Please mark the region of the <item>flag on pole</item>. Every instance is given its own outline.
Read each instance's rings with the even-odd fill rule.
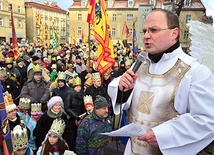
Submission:
[[[122,34],[126,36],[126,38],[130,38],[130,33],[127,25],[125,21],[124,23],[123,30],[122,29]]]
[[[76,46],[76,33],[73,27],[73,42]]]
[[[84,30],[82,30],[82,43],[85,44],[85,39]]]
[[[13,46],[14,60],[17,60],[20,56],[18,49],[17,36],[16,35],[14,21],[13,13],[12,4],[10,4],[11,12],[11,16],[12,30],[12,40]]]
[[[41,18],[40,13],[37,14],[37,18],[36,25],[40,26],[39,27],[39,39],[41,40],[43,47],[45,44],[45,36],[43,30],[44,32],[44,27],[41,22]]]
[[[12,155],[14,154],[13,151],[11,136],[10,131],[9,125],[7,119],[7,115],[6,113],[4,100],[3,96],[2,85],[0,81],[0,122],[1,126],[0,135],[0,140],[3,140],[0,143],[3,143],[1,144],[3,147],[3,154],[6,155]]]
[[[136,53],[138,52],[137,37],[136,34],[135,23],[133,23],[133,35],[132,42],[133,52]]]
[[[87,21],[88,23],[93,25],[94,30],[94,34],[95,38],[99,43],[98,47],[97,68],[100,73],[103,74],[110,68],[114,65],[115,61],[114,57],[113,46],[112,42],[110,38],[109,29],[108,18],[106,12],[106,5],[104,0],[91,0],[90,3],[89,11]],[[96,17],[96,18],[93,17],[97,16]]]
[[[53,47],[53,49],[55,49],[59,47],[58,38],[58,36],[55,29],[54,30],[54,26],[52,26],[52,36],[51,43]]]

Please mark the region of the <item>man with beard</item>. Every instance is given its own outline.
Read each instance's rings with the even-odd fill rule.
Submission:
[[[32,103],[42,103],[42,111],[45,112],[47,108],[47,102],[50,96],[49,85],[49,84],[42,79],[42,71],[41,66],[37,64],[38,65],[33,66],[33,78],[31,80],[27,81],[26,85],[22,88],[21,95],[21,97],[24,97],[30,99]]]

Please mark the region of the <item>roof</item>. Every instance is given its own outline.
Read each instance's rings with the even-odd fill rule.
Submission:
[[[113,6],[111,7],[112,9],[117,8],[131,9],[135,8],[135,9],[139,7],[139,5],[148,5],[150,2],[150,0],[134,0],[134,6],[128,8],[128,0],[114,0],[113,2]],[[205,8],[202,2],[200,1],[202,0],[191,0],[191,2],[190,7],[187,8],[196,9],[205,9]],[[81,6],[81,0],[74,0],[74,3],[71,5],[69,9],[72,8],[85,8]],[[157,1],[156,2],[155,7],[157,8],[161,8],[162,6],[162,4],[171,2],[171,0],[159,0]],[[89,7],[89,1],[88,1],[86,6],[84,7],[87,8]],[[176,0],[177,4],[182,0]],[[108,6],[107,4],[106,6]]]
[[[28,6],[38,7],[38,8],[51,11],[61,13],[66,14],[66,11],[62,9],[58,6],[56,2],[51,3],[48,5],[38,3],[34,2],[25,2],[25,6],[27,7]]]

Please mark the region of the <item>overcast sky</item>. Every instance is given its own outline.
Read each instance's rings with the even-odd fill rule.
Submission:
[[[214,18],[214,0],[201,0],[206,8],[207,10],[207,15],[212,15]],[[73,0],[46,0],[49,1],[57,2],[57,3],[62,9],[67,10],[68,10],[68,9],[71,5],[73,2]],[[44,0],[32,0],[36,2],[41,1],[39,2],[44,3]],[[27,0],[26,0],[24,1],[29,1]]]

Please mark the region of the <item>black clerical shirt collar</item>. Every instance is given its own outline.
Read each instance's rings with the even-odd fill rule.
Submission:
[[[153,55],[149,53],[148,56],[150,60],[154,63],[157,63],[162,57],[164,53],[171,53],[175,50],[180,46],[180,42],[178,40],[177,42],[165,51],[161,53]]]

